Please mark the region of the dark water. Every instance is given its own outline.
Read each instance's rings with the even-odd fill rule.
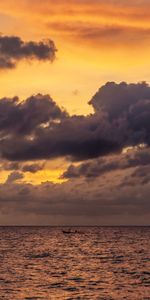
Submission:
[[[101,299],[106,300],[117,299],[146,300],[150,299],[150,228],[135,227],[129,228],[125,227],[105,228],[101,227],[97,228],[71,228],[71,233],[63,233],[63,228],[37,227],[4,227],[0,229],[0,299],[16,300],[27,299],[69,299],[91,299]]]

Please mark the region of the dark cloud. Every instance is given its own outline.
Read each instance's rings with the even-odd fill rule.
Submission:
[[[96,124],[97,130],[93,129],[94,122],[93,117],[79,117],[75,116],[73,117],[69,117],[62,119],[60,123],[52,123],[46,128],[40,128],[36,129],[32,137],[15,135],[14,137],[3,138],[1,142],[1,149],[2,157],[11,160],[27,160],[40,159],[60,157],[64,156],[69,157],[73,160],[83,160],[114,152],[120,149],[117,139],[111,138],[112,128],[107,133],[107,126],[104,122]]]
[[[149,144],[149,124],[148,120],[150,116],[150,86],[145,82],[134,84],[128,84],[124,82],[117,84],[113,82],[108,82],[108,83],[99,89],[99,90],[93,97],[89,103],[94,107],[96,113],[103,113],[107,114],[108,120],[113,124],[118,124],[118,126],[126,125],[126,132],[121,131],[124,135],[124,139],[128,140],[128,143],[135,144],[144,142]]]
[[[7,179],[6,183],[9,184],[7,183],[12,183],[18,180],[23,179],[23,177],[24,177],[22,173],[18,172],[13,172],[11,173],[10,173]]]
[[[136,146],[142,143],[149,146],[150,142],[150,127],[149,123],[150,115],[150,87],[147,83],[128,84],[124,82],[117,84],[111,81],[99,89],[89,103],[94,107],[95,113],[87,116],[70,116],[63,110],[58,107],[48,95],[44,96],[42,95],[32,96],[25,101],[20,103],[17,98],[12,99],[1,99],[0,104],[0,147],[1,157],[8,160],[19,161],[49,159],[60,157],[66,157],[74,161],[85,160],[114,153],[120,153],[124,147],[131,146]]]
[[[67,179],[83,177],[88,178],[93,178],[98,177],[110,172],[115,171],[119,171],[140,166],[145,166],[150,165],[150,151],[149,149],[139,150],[135,149],[137,150],[132,150],[129,152],[125,154],[115,155],[110,156],[106,158],[98,158],[81,164],[77,166],[73,165],[73,164],[69,166],[62,176],[62,178],[69,178]]]
[[[80,220],[82,219],[81,224],[97,224],[109,224],[113,225],[120,224],[140,224],[140,220],[142,219],[142,224],[149,224],[150,209],[149,196],[150,189],[148,184],[144,185],[140,184],[135,186],[130,186],[128,185],[121,188],[118,187],[118,179],[116,182],[116,178],[112,178],[110,183],[108,179],[102,182],[100,178],[96,178],[94,182],[92,181],[87,182],[82,180],[69,181],[60,185],[47,182],[40,185],[34,186],[30,184],[10,182],[0,185],[0,211],[5,218],[5,222],[11,223],[11,218],[14,217],[16,225],[17,215],[24,216],[20,223],[26,216],[27,224],[33,224],[34,216],[37,216],[36,224],[42,224],[42,220],[47,222],[47,224],[60,224],[61,220],[63,220],[63,224],[74,224],[72,223],[80,224]]]
[[[37,162],[35,163],[24,163],[14,162],[4,161],[2,160],[0,164],[0,171],[4,171],[2,170],[9,171],[16,171],[26,173],[24,172],[35,173],[44,169],[45,164],[44,162],[42,163]]]
[[[118,84],[114,82],[108,82],[103,86],[102,86],[89,102],[89,104],[93,106],[95,110],[95,112],[99,112],[103,111],[106,112],[111,120],[126,117],[126,114],[130,112],[131,108],[132,106],[132,108],[140,102],[143,101],[150,99],[150,87],[146,82],[136,83],[127,84],[126,82],[122,82]]]
[[[12,171],[13,170],[17,171],[20,170],[20,166],[18,162],[14,162],[2,161],[1,164],[0,170]]]
[[[54,42],[51,40],[36,42],[33,41],[25,42],[19,37],[15,36],[0,36],[0,69],[8,69],[15,68],[19,60],[26,59],[30,60],[34,59],[42,61],[51,61],[51,62],[55,59],[55,55],[56,49]]]
[[[0,99],[0,134],[4,136],[8,134],[17,135],[24,135],[31,134],[38,126],[43,125],[47,123],[64,117],[67,115],[65,111],[61,110],[49,95],[44,95],[39,94],[30,97],[21,103],[17,97],[15,97],[12,99],[6,98]]]
[[[34,163],[36,164],[27,164],[22,167],[22,171],[25,172],[35,173],[43,169],[44,168],[44,164],[40,165],[42,164],[38,164]]]

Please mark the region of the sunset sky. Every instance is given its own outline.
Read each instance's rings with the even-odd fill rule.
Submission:
[[[150,205],[149,201],[150,187],[150,85],[150,0],[57,0],[53,1],[49,0],[6,0],[0,2],[0,157],[0,224],[5,225],[72,225],[118,225],[149,225],[150,215]]]

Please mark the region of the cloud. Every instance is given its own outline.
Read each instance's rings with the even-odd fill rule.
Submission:
[[[150,88],[148,84],[146,82],[136,83],[127,84],[126,82],[122,82],[118,84],[114,82],[107,82],[106,84],[99,89],[89,102],[89,104],[93,106],[95,110],[95,112],[104,111],[109,115],[109,118],[121,118],[126,113],[129,111],[129,108],[135,105],[141,100],[146,100],[150,98]]]
[[[90,179],[105,175],[107,173],[109,173],[115,171],[119,171],[128,169],[133,168],[140,167],[140,169],[145,166],[150,165],[150,152],[149,148],[147,149],[141,150],[133,149],[128,152],[125,154],[112,155],[104,158],[99,158],[95,159],[79,164],[78,166],[71,164],[61,177],[64,178],[68,178],[66,179],[77,178],[82,177]],[[134,176],[134,174],[131,175]]]
[[[61,110],[49,95],[43,95],[39,94],[30,97],[21,103],[18,97],[11,98],[4,98],[0,99],[0,133],[4,136],[8,134],[17,135],[22,135],[32,134],[33,131],[41,125],[41,126],[49,122],[53,122],[53,121],[64,117],[68,114],[63,110]]]
[[[84,15],[91,14],[97,16],[97,14],[107,17],[111,17],[131,18],[137,18],[144,20],[144,16],[147,19],[149,15],[149,0],[143,0],[139,1],[135,0],[129,1],[125,0],[119,1],[121,0],[107,0],[107,2],[103,0],[93,0],[91,6],[91,0],[70,0],[68,5],[66,5],[66,0],[56,0],[54,5],[53,0],[45,0],[43,5],[40,0],[33,0],[32,2],[29,0],[22,0],[21,5],[19,0],[15,0],[15,2],[10,4],[10,0],[5,0],[5,2],[0,3],[0,7],[3,12],[9,12],[9,14],[13,11],[13,15],[17,12],[27,14],[32,16],[33,12],[38,16],[42,15],[51,15],[51,17],[56,15],[65,14],[66,17],[71,12],[73,18],[74,14],[79,15],[80,13],[84,13]]]
[[[111,44],[112,45],[123,45],[125,46],[130,44],[134,45],[138,45],[140,41],[144,42],[144,41],[149,43],[150,33],[150,28],[144,28],[132,25],[127,25],[109,24],[109,23],[105,25],[97,22],[96,23],[88,21],[84,22],[85,21],[70,21],[66,22],[50,22],[49,27],[55,31],[61,32],[63,35],[72,39],[77,39],[84,42],[88,42],[92,43],[95,41],[101,44],[101,47]]]
[[[19,37],[15,36],[0,36],[0,69],[11,69],[16,67],[17,63],[21,60],[25,59],[27,60],[31,60],[35,59],[41,61],[50,61],[52,62],[55,58],[56,48],[54,42],[51,40],[36,42],[33,41],[25,42]]]
[[[49,182],[34,186],[30,184],[10,182],[0,185],[0,211],[10,225],[13,217],[16,225],[17,215],[24,217],[21,221],[26,217],[28,221],[28,224],[33,224],[34,217],[36,217],[36,224],[56,224],[77,224],[87,225],[89,221],[92,224],[109,224],[113,225],[120,224],[140,224],[141,220],[143,224],[149,224],[150,209],[149,196],[150,189],[148,184],[143,185],[139,183],[136,185],[124,185],[124,187],[119,187],[120,178],[122,175],[117,179],[116,175],[113,178],[108,176],[106,179],[102,178],[96,178],[95,181],[88,181],[77,179],[61,184],[54,184]]]
[[[44,169],[45,163],[43,162],[44,163],[35,162],[31,163],[33,162],[27,163],[20,163],[16,161],[17,162],[10,162],[5,160],[5,161],[2,160],[0,164],[0,171],[16,171],[24,173],[29,172],[29,173],[33,173],[33,174]]]
[[[0,213],[4,224],[9,220],[9,224],[15,224],[17,219],[19,224],[34,224],[90,224],[108,224],[112,225],[121,224],[149,224],[150,214],[149,194],[150,190],[150,134],[150,127],[149,123],[150,117],[150,86],[144,82],[133,84],[109,82],[99,89],[89,102],[94,107],[94,113],[86,116],[71,116],[57,105],[48,95],[35,95],[21,102],[17,97],[12,99],[4,98],[0,100],[0,155],[3,168],[8,171],[14,170],[8,177],[5,183],[0,185]],[[66,181],[60,184],[55,184],[51,182],[46,182],[39,185],[28,184],[22,181],[25,172],[37,173],[44,166],[43,160],[51,159],[61,157],[73,162],[62,176]]]
[[[0,166],[0,170],[10,171],[15,170],[16,171],[20,170],[20,166],[18,162],[13,162],[3,161],[2,159]]]
[[[147,183],[149,186],[150,182],[150,164],[144,165],[140,165],[139,163],[139,167],[137,164],[137,167],[133,169],[130,176],[125,176],[121,182],[120,181],[119,188],[123,188],[129,186],[134,187],[132,186],[142,185],[144,187]],[[143,200],[144,202],[144,199]]]
[[[140,179],[142,185],[143,183],[143,185],[149,183],[150,181],[150,165],[146,165],[141,167],[136,168],[136,169],[132,174],[132,178],[136,181],[138,179]]]
[[[150,116],[150,88],[148,84],[144,82],[135,84],[128,84],[124,82],[117,84],[113,82],[108,82],[108,83],[99,89],[99,90],[93,97],[89,103],[94,107],[96,113],[100,113],[102,112],[107,114],[109,121],[113,124],[118,124],[118,126],[126,126],[127,130],[123,133],[132,145],[137,144],[141,142],[149,143],[149,124],[148,119]]]
[[[112,129],[108,130],[108,124],[105,124],[105,122],[99,123],[99,120],[96,120],[92,117],[82,117],[74,116],[72,117],[67,117],[63,119],[58,123],[56,122],[50,123],[48,127],[44,128],[40,127],[35,129],[32,133],[32,137],[25,135],[25,136],[13,134],[13,136],[5,137],[1,140],[1,151],[2,157],[11,160],[17,160],[50,159],[58,157],[69,157],[74,160],[82,160],[103,155],[119,150],[120,146],[117,140],[111,138],[112,134]],[[94,130],[94,126],[95,124],[98,130]]]
[[[22,167],[22,171],[25,172],[35,173],[41,170],[43,170],[44,166],[44,164],[40,165],[42,164],[35,163],[33,164],[27,164]]]
[[[150,143],[150,127],[149,123],[150,115],[150,86],[144,82],[135,84],[128,84],[124,82],[117,84],[113,82],[109,82],[102,86],[99,90],[93,97],[89,103],[96,110],[93,114],[86,116],[70,116],[63,110],[47,95],[39,95],[33,96],[20,103],[18,98],[9,99],[5,98],[1,99],[0,104],[0,145],[1,147],[0,152],[3,159],[15,161],[21,161],[50,159],[60,157],[66,157],[67,159],[79,161],[121,152],[124,147],[140,145],[145,143],[148,147]]]
[[[9,182],[9,184],[17,181],[18,180],[23,179],[23,177],[24,177],[22,173],[18,172],[14,172],[10,173],[10,174],[7,179],[6,183],[8,184]]]

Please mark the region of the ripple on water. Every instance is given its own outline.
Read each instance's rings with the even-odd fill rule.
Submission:
[[[86,228],[72,228],[72,232],[68,234],[63,234],[63,228],[40,227],[4,228],[0,228],[1,243],[0,244],[0,299],[9,300],[33,300],[37,299],[52,300],[73,300],[77,299],[88,300],[121,300],[125,299],[132,300],[150,300],[150,228],[106,228],[100,227]]]

